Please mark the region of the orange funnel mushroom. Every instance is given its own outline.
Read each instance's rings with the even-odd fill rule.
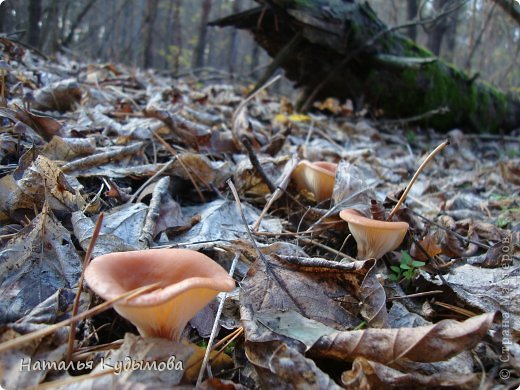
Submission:
[[[134,289],[159,282],[160,288],[114,305],[116,311],[135,325],[142,336],[167,338],[171,340],[179,340],[183,330],[189,320],[221,291],[229,292],[235,288],[235,282],[222,267],[210,258],[198,252],[185,249],[154,249],[141,251],[119,252],[103,255],[94,259],[85,270],[85,279],[91,289],[105,300],[109,300]]]
[[[296,184],[297,188],[305,194],[311,194],[313,199],[317,202],[321,202],[328,199],[332,196],[334,186],[337,164],[323,161],[315,162],[311,162],[304,160],[297,165],[292,174],[292,178]]]
[[[397,248],[403,240],[409,226],[407,222],[391,222],[374,220],[367,218],[357,211],[352,209],[347,209],[340,212],[340,217],[348,223],[349,229],[356,241],[358,250],[357,258],[361,259],[372,258],[378,259],[388,252]]]

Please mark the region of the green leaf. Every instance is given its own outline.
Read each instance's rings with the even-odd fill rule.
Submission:
[[[401,252],[402,258],[401,257],[401,262],[407,263],[411,262],[412,259],[410,255],[406,251],[402,250]]]
[[[426,265],[426,263],[425,262],[419,261],[414,260],[413,262],[412,260],[412,266],[415,267],[421,267]]]
[[[401,271],[400,267],[396,266],[392,266],[390,267],[392,271],[393,271],[397,274],[400,274],[401,272]]]
[[[412,268],[412,266],[411,268],[408,264],[404,263],[401,263],[400,266],[401,269],[408,270]]]
[[[388,278],[388,279],[392,281],[396,281],[396,283],[399,279],[399,276],[395,274],[390,274]]]

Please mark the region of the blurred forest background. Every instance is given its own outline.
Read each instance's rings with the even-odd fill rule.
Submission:
[[[254,81],[271,60],[246,32],[229,28],[221,29],[207,26],[206,22],[259,5],[250,0],[7,0],[0,7],[0,31],[50,56],[63,52],[77,60],[121,63],[133,66],[165,70],[174,75],[194,74],[200,76],[202,72],[224,79],[229,78],[247,82]],[[520,6],[516,0],[466,0],[458,10],[433,24],[417,25],[400,31],[463,70],[505,90],[520,90],[520,67],[518,63],[520,47]],[[390,26],[402,24],[409,20],[429,18],[452,4],[456,0],[368,0],[382,20]]]

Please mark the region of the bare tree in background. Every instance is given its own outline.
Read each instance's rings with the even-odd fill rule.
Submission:
[[[28,7],[28,13],[29,17],[28,20],[28,35],[27,40],[28,44],[34,47],[39,48],[40,27],[39,25],[42,15],[42,0],[29,0]]]
[[[154,26],[157,12],[158,2],[157,0],[147,0],[146,7],[146,12],[144,22],[144,30],[143,34],[144,40],[144,45],[143,56],[144,54],[143,64],[144,68],[149,68],[153,67],[154,63]]]
[[[413,20],[417,17],[419,4],[419,0],[407,0],[407,19],[409,20]],[[417,25],[413,25],[409,27],[408,26],[407,33],[408,37],[414,41],[416,41],[417,35]]]
[[[436,20],[434,27],[429,31],[427,46],[435,55],[439,56],[444,36],[448,28],[448,17],[443,17]],[[450,2],[449,0],[434,0],[433,5],[434,11],[437,13],[441,13]]]
[[[193,54],[193,60],[192,64],[193,68],[199,68],[203,67],[205,63],[204,58],[205,50],[206,46],[207,28],[207,24],[209,20],[210,12],[211,12],[212,0],[204,0],[202,7],[202,11],[200,20],[197,44]]]
[[[230,38],[229,43],[228,62],[229,72],[234,73],[236,69],[235,68],[237,60],[239,41],[238,29],[233,29]],[[233,4],[232,13],[235,14],[240,11],[241,0],[235,0]]]
[[[83,20],[97,0],[89,0],[83,8],[77,15],[75,19],[71,21],[70,29],[67,36],[63,39],[62,46],[68,46],[72,42],[75,33],[77,29]],[[65,25],[65,23],[62,24]]]

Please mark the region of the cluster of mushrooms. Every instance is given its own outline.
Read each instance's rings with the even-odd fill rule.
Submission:
[[[156,283],[160,283],[158,288],[121,303],[117,303],[113,306],[117,312],[136,326],[140,334],[145,337],[159,337],[178,341],[188,321],[220,292],[229,292],[235,288],[235,282],[221,266],[205,255],[196,251],[184,249],[151,249],[143,251],[134,251],[106,254],[93,259],[85,271],[85,278],[90,288],[103,299],[110,300],[135,289]],[[386,253],[395,249],[400,245],[408,229],[408,224],[404,222],[391,222],[368,219],[355,209],[346,209],[339,213],[340,217],[348,223],[349,229],[357,244],[358,252],[357,257],[361,259],[372,258],[379,259]],[[331,198],[334,186],[337,164],[326,162],[315,162],[301,161],[293,171],[292,178],[299,190],[310,195],[317,203]]]
[[[381,221],[368,218],[358,211],[354,209],[345,209],[339,212],[339,217],[348,223],[349,230],[356,241],[357,245],[357,258],[362,259],[373,258],[378,259],[388,252],[397,248],[402,242],[409,227],[408,223],[402,222]],[[331,198],[334,188],[337,164],[328,162],[311,162],[304,160],[297,165],[293,172],[292,177],[298,189],[303,193],[307,193],[318,203]]]

